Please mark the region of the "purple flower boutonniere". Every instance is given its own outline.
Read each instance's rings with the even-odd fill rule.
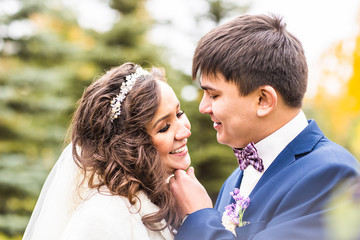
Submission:
[[[235,203],[229,204],[229,205],[225,207],[225,210],[222,217],[222,223],[225,227],[225,228],[229,230],[234,234],[236,235],[235,230],[235,229],[238,225],[240,227],[245,225],[249,223],[242,220],[245,209],[249,206],[250,202],[250,198],[248,197],[241,196],[238,188],[234,188],[233,192],[230,192],[231,197],[232,196],[235,201]]]

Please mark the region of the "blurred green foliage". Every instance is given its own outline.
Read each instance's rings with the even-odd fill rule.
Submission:
[[[360,237],[360,231],[359,227],[360,221],[360,177],[351,182],[346,182],[339,186],[334,193],[335,197],[333,197],[329,203],[329,205],[333,210],[328,212],[325,216],[326,221],[325,223],[329,230],[327,239],[332,240],[358,240]]]

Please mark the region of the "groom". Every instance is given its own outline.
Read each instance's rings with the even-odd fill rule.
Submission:
[[[176,239],[192,240],[225,239],[303,240],[316,239],[325,239],[327,235],[324,218],[332,208],[327,204],[335,188],[340,184],[359,175],[359,163],[348,151],[327,139],[319,128],[314,120],[307,120],[301,108],[307,85],[308,69],[302,46],[299,40],[285,29],[285,25],[280,17],[263,15],[245,15],[237,18],[212,30],[200,40],[194,54],[192,75],[194,79],[198,77],[204,93],[199,109],[201,113],[209,115],[214,123],[218,142],[232,147],[240,165],[225,182],[220,192],[214,209],[208,195],[202,185],[197,180],[191,167],[187,172],[177,170],[174,177],[170,179],[170,187],[177,200],[180,214],[184,216],[184,220],[176,235]],[[222,216],[226,206],[235,202],[230,194],[237,187],[241,196],[250,198],[250,203],[241,219],[247,223],[240,227],[234,225],[234,234],[226,229],[222,223]]]

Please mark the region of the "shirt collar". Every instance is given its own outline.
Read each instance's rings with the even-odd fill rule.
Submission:
[[[280,153],[297,135],[305,129],[308,124],[306,117],[303,111],[301,110],[295,117],[282,127],[273,133],[257,143],[255,145],[258,151],[258,155],[262,158],[264,166],[264,173],[266,170]]]

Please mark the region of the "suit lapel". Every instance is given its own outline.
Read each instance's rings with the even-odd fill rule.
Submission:
[[[230,194],[234,189],[235,188],[239,188],[243,175],[243,171],[241,171],[238,167],[229,178],[228,178],[226,183],[224,184],[222,189],[220,193],[219,192],[219,197],[215,206],[215,207],[221,214],[225,211],[225,206],[229,205],[230,203],[234,203],[234,201],[231,195]]]
[[[298,155],[304,154],[310,152],[315,146],[324,136],[322,132],[319,128],[314,120],[310,120],[308,125],[294,140],[290,142],[269,167],[254,188],[249,197],[250,199],[254,199],[257,193],[265,184],[268,180],[274,176],[279,172],[291,164],[296,161]],[[235,203],[230,193],[235,187],[239,188],[243,176],[243,172],[238,167],[228,179],[219,195],[220,196],[216,204],[216,209],[222,214],[226,206],[231,203]],[[248,211],[245,211],[246,214]]]
[[[253,190],[250,195],[250,199],[254,198],[257,192],[268,180],[274,176],[280,171],[285,168],[289,165],[296,161],[296,156],[310,152],[320,140],[324,135],[317,125],[314,120],[310,120],[308,126],[292,141],[287,145],[283,151],[279,154],[260,179]]]

